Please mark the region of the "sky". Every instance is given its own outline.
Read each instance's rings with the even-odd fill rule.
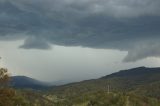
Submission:
[[[17,0],[0,0],[0,54],[1,58],[0,65],[9,69],[11,75],[23,75],[35,78],[44,81],[52,81],[67,80],[71,82],[96,78],[115,72],[119,70],[142,66],[153,67],[159,67],[160,65],[160,13],[160,0],[78,0]]]

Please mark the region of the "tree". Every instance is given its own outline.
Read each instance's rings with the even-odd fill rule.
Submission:
[[[9,71],[5,68],[0,68],[0,88],[3,88],[7,86],[9,82],[10,78],[8,72]]]
[[[0,68],[0,106],[8,106],[12,104],[11,99],[12,98],[14,97],[15,93],[13,89],[11,89],[7,88],[7,86],[9,82],[10,76],[9,78],[8,70],[5,68]]]
[[[10,80],[10,75],[9,77],[8,70],[5,68],[0,68],[0,106],[29,106],[26,104],[28,104],[23,97],[17,94],[16,95],[16,90],[14,89],[9,87],[8,85]]]

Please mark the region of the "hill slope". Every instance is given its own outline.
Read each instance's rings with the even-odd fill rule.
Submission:
[[[151,68],[141,67],[137,67],[139,68],[135,68],[126,70],[122,70],[118,72],[112,74],[102,77],[103,79],[117,77],[138,77],[136,76],[142,77],[147,75],[151,76],[149,75],[153,75],[160,74],[160,68]]]
[[[28,77],[24,76],[15,76],[11,77],[11,86],[17,88],[26,88],[39,89],[43,89],[48,87],[47,83],[42,82]]]
[[[148,95],[154,97],[160,97],[160,68],[153,68],[139,67],[137,68],[130,69],[126,70],[122,70],[118,72],[108,75],[98,79],[89,80],[76,83],[68,84],[66,85],[53,88],[52,91],[58,94],[63,94],[70,93],[70,95],[75,94],[78,90],[78,93],[88,92],[100,90],[107,90],[107,88],[108,84],[110,87],[110,91],[116,92],[114,91],[127,92],[136,92],[144,95]],[[154,95],[155,94],[157,95]]]
[[[62,105],[71,106],[160,106],[160,99],[159,101],[160,95],[160,68],[153,68],[139,67],[134,69],[122,70],[121,71],[102,77],[102,78],[85,81],[65,85],[57,87],[55,87],[49,90],[46,97],[47,97],[56,103],[56,106],[64,106]]]

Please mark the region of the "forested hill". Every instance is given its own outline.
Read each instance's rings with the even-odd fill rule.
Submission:
[[[10,86],[14,87],[15,88],[23,88],[27,89],[25,88],[36,89],[45,89],[49,87],[48,84],[49,83],[42,82],[32,78],[24,76],[12,76],[10,80]]]
[[[73,93],[77,91],[82,92],[86,92],[95,91],[99,89],[103,90],[107,90],[106,89],[109,84],[111,92],[112,91],[129,92],[135,92],[146,95],[160,97],[160,68],[153,68],[141,67],[137,67],[139,68],[135,68],[126,70],[122,70],[118,72],[108,75],[105,76],[98,79],[89,80],[76,83],[69,84],[53,88],[52,91],[57,92],[63,92],[65,93],[71,91],[71,93]]]
[[[126,70],[122,70],[118,72],[108,75],[107,75],[101,78],[104,79],[116,77],[139,77],[143,78],[143,76],[148,76],[149,77],[153,75],[160,74],[160,68],[151,68],[141,67],[137,67],[139,68],[135,68]]]
[[[79,82],[65,85],[56,87],[54,87],[48,91],[47,90],[49,96],[54,98],[55,94],[59,101],[58,103],[62,105],[66,105],[66,104],[78,106],[113,106],[111,105],[118,106],[160,106],[160,99],[159,101],[160,95],[160,68],[155,68],[137,67],[139,68],[135,68],[126,70],[122,70],[118,72],[96,79]],[[65,101],[60,101],[63,100]],[[59,106],[61,105],[56,105]]]

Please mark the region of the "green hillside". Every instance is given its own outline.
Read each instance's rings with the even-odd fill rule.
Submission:
[[[57,106],[65,105],[63,104],[70,106],[106,106],[142,106],[159,106],[160,90],[160,68],[151,68],[140,67],[136,68],[127,70],[123,70],[113,74],[105,76],[99,79],[90,80],[86,81],[79,82],[57,87],[55,89],[55,87],[47,91],[50,98],[55,97],[56,97]],[[95,105],[89,105],[91,101]],[[127,101],[129,101],[129,105],[126,104]],[[110,92],[108,95],[108,91]]]

